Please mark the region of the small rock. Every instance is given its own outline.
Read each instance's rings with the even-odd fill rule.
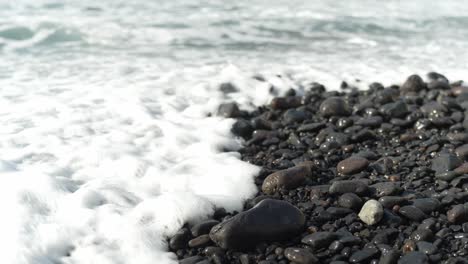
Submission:
[[[357,251],[350,256],[349,261],[352,263],[359,263],[368,261],[375,257],[377,257],[379,253],[379,250],[375,248],[365,248],[365,249]]]
[[[302,238],[301,242],[310,246],[314,249],[319,249],[328,247],[338,236],[334,233],[330,232],[324,232],[326,231],[322,232],[317,232],[310,235],[308,235],[303,238]]]
[[[280,241],[294,236],[301,232],[304,228],[305,222],[305,217],[301,211],[289,203],[284,201],[269,199],[265,199],[252,208],[236,215],[211,228],[210,237],[216,244],[225,249],[246,249],[251,248],[261,242]]]
[[[407,201],[407,199],[403,197],[397,196],[384,196],[379,199],[379,201],[382,205],[383,207],[387,208],[391,208],[395,206],[395,205],[399,205]]]
[[[346,103],[342,98],[338,97],[330,97],[326,99],[325,99],[320,106],[319,109],[320,114],[325,117],[338,116],[346,116],[350,115],[350,110]]]
[[[304,124],[300,126],[297,130],[299,132],[316,132],[325,127],[326,127],[326,124],[324,123],[310,123],[308,124]]]
[[[225,250],[219,247],[209,246],[203,250],[203,253],[207,256],[211,256],[215,254],[222,255],[220,254],[224,254]]]
[[[357,120],[355,124],[361,126],[371,127],[375,128],[380,126],[383,122],[383,118],[380,116],[368,116],[370,117],[365,117],[358,120]]]
[[[239,117],[241,113],[241,112],[237,104],[235,103],[222,103],[218,108],[218,115],[221,116],[228,118],[232,118]]]
[[[455,205],[451,210],[447,211],[447,220],[452,223],[457,223],[461,222],[468,221],[468,209],[466,206],[462,205]]]
[[[242,264],[250,264],[251,262],[248,254],[242,254],[239,258],[239,259],[241,263]]]
[[[238,92],[239,90],[236,86],[229,82],[224,82],[226,83],[221,83],[219,87],[219,90],[226,94],[231,93]]]
[[[440,172],[435,174],[435,177],[438,179],[445,181],[450,181],[459,176],[460,176],[460,173],[456,171],[447,171],[445,172]]]
[[[204,260],[204,258],[200,256],[194,256],[186,258],[185,258],[179,261],[179,264],[195,264]]]
[[[188,242],[189,247],[194,248],[199,247],[203,247],[209,245],[211,242],[211,240],[208,234],[207,234],[196,237]]]
[[[295,108],[301,105],[301,97],[295,96],[289,96],[287,97],[277,97],[272,99],[271,104],[270,104],[273,109],[284,109]]]
[[[309,264],[318,263],[319,261],[309,250],[301,248],[286,248],[284,252],[285,257],[289,260],[295,263],[302,264]]]
[[[382,206],[378,201],[374,200],[368,200],[363,206],[361,210],[358,215],[361,220],[368,225],[373,225],[377,223],[382,219],[384,211]]]
[[[457,175],[468,174],[468,162],[466,162],[464,163],[455,169],[454,170],[454,171]]]
[[[337,181],[333,182],[329,189],[329,193],[332,194],[354,193],[358,195],[362,195],[367,193],[368,191],[368,186],[364,182],[357,180],[345,180],[341,181]]]
[[[295,109],[288,109],[288,110],[284,112],[283,117],[285,124],[290,124],[299,123],[306,119],[307,117],[306,113],[303,111],[302,111]]]
[[[465,143],[468,142],[468,133],[448,133],[447,135],[447,139],[450,141],[456,141]]]
[[[382,182],[371,185],[370,187],[373,192],[373,194],[377,197],[389,196],[395,194],[399,193],[401,189],[399,187],[396,183],[390,182]]]
[[[463,145],[455,149],[455,153],[460,159],[465,160],[468,158],[468,144],[464,144],[466,145]]]
[[[278,190],[282,188],[287,189],[293,189],[299,186],[304,183],[306,177],[310,172],[310,167],[306,166],[297,166],[272,173],[267,177],[265,179],[262,186],[262,191],[266,194],[272,194]]]
[[[423,211],[424,213],[429,214],[436,210],[440,207],[440,201],[434,198],[420,198],[422,199],[418,199],[412,200],[412,205],[413,205]]]
[[[450,153],[443,153],[445,154],[440,154],[438,158],[433,159],[431,169],[435,171],[436,173],[440,173],[453,170],[454,169],[458,167],[462,164],[461,160],[455,155]]]
[[[170,239],[169,243],[169,247],[173,250],[175,251],[179,249],[182,249],[186,247],[188,242],[192,238],[191,235],[190,231],[186,228],[184,228],[180,230]]]
[[[412,252],[411,252],[403,256],[398,262],[398,264],[429,264],[429,262],[428,257],[424,253],[416,251]]]
[[[356,156],[345,159],[338,163],[337,168],[337,172],[344,175],[350,175],[361,172],[363,170],[369,165],[369,161],[365,158],[357,156]]]
[[[428,255],[429,255],[433,254],[437,252],[437,247],[435,247],[432,243],[424,241],[421,241],[417,242],[418,251],[422,252]]]
[[[400,100],[395,102],[386,104],[380,107],[379,111],[384,115],[389,117],[396,118],[402,118],[406,116],[409,112],[407,105],[407,104]]]
[[[416,250],[416,243],[412,240],[407,240],[402,247],[402,252],[405,254],[409,252],[412,252]]]
[[[354,210],[359,210],[361,207],[363,203],[362,199],[360,197],[353,193],[346,193],[342,195],[341,195],[338,200],[338,205],[342,207],[347,208]]]
[[[379,264],[396,264],[400,256],[400,253],[396,250],[388,250],[384,252],[383,251],[379,262]]]
[[[417,229],[410,235],[410,239],[416,242],[421,241],[430,241],[432,240],[434,236],[431,230],[425,229]]]
[[[421,210],[415,206],[411,205],[407,205],[409,206],[404,206],[399,209],[399,213],[409,219],[415,221],[421,221],[427,218],[427,215]]]
[[[235,135],[243,138],[246,139],[251,137],[252,133],[254,130],[253,126],[247,121],[243,119],[238,119],[233,125],[231,129],[231,132]]]
[[[330,208],[327,208],[326,212],[331,213],[329,214],[333,216],[332,217],[336,218],[345,216],[354,212],[350,209],[346,208],[332,207],[328,207]]]
[[[191,228],[191,232],[194,237],[197,237],[202,235],[207,234],[210,232],[211,228],[217,224],[219,224],[219,221],[213,220],[210,219],[199,223],[195,225]]]
[[[426,88],[426,85],[423,80],[419,75],[410,75],[400,88],[400,91],[404,93],[416,92],[416,93]]]

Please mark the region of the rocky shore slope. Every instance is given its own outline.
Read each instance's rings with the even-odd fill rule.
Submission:
[[[170,249],[177,255],[181,264],[237,263],[246,264],[256,263],[267,264],[353,263],[392,264],[443,263],[447,264],[468,263],[468,111],[468,87],[461,82],[449,82],[445,76],[433,72],[428,74],[425,81],[418,75],[409,76],[401,86],[384,87],[381,83],[372,83],[368,90],[359,90],[343,83],[341,91],[329,91],[321,84],[313,83],[300,95],[291,89],[284,97],[274,98],[269,105],[262,106],[251,112],[241,111],[235,103],[221,104],[218,114],[237,119],[231,131],[246,140],[240,152],[243,160],[261,167],[261,173],[254,179],[259,191],[253,199],[246,201],[244,211],[228,213],[222,208],[217,209],[212,218],[192,226],[187,225],[168,241]]]

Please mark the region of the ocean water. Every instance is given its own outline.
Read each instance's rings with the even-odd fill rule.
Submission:
[[[243,143],[228,132],[233,120],[206,116],[215,111],[219,103],[234,100],[247,110],[271,100],[269,89],[273,86],[278,94],[314,81],[323,82],[329,89],[337,89],[343,80],[363,88],[370,82],[379,81],[385,84],[401,83],[408,74],[440,71],[453,81],[468,78],[468,6],[462,1],[339,1],[216,1],[186,0],[164,1],[137,0],[131,1],[112,0],[88,1],[0,0],[0,181],[0,261],[7,264],[177,263],[173,254],[167,252],[166,238],[174,233],[186,222],[197,222],[211,214],[216,206],[239,211],[244,200],[256,194],[253,178],[260,168],[242,162],[234,151]],[[239,90],[225,95],[219,88],[222,82],[232,82]],[[262,75],[266,81],[254,80],[253,75]]]

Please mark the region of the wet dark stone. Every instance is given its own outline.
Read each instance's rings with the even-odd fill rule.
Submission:
[[[371,167],[377,172],[381,174],[387,174],[391,172],[395,164],[394,160],[392,158],[388,157],[383,157],[372,163],[370,166]]]
[[[357,195],[354,193],[346,193],[342,195],[341,195],[338,200],[338,205],[342,207],[347,208],[354,210],[360,210],[361,206],[362,208],[363,203],[362,199]]]
[[[170,239],[169,243],[169,247],[173,250],[176,250],[185,248],[187,246],[188,242],[192,237],[190,231],[186,228],[184,228],[180,230]]]
[[[342,118],[338,119],[338,120],[336,124],[338,128],[343,129],[350,127],[352,124],[353,126],[353,120],[349,118]]]
[[[327,125],[324,123],[310,123],[308,124],[304,124],[300,126],[297,130],[299,132],[316,132],[325,127]]]
[[[371,189],[373,194],[377,197],[390,196],[394,194],[398,194],[400,192],[401,188],[396,184],[392,182],[380,182],[382,183],[377,183],[370,186],[370,190]]]
[[[239,117],[241,114],[241,112],[237,104],[235,103],[222,103],[218,108],[218,115],[221,116],[228,118],[232,118]]]
[[[440,173],[453,170],[454,169],[460,166],[462,163],[461,161],[456,155],[448,153],[443,153],[445,154],[441,154],[436,158],[432,160],[432,164],[431,169],[435,171],[436,173]]]
[[[390,249],[392,250],[384,251],[382,253],[379,262],[379,264],[393,264],[397,263],[397,262],[400,257],[400,253],[396,250]]]
[[[365,248],[365,249],[357,251],[358,252],[353,253],[349,259],[349,262],[354,263],[359,263],[370,260],[371,259],[375,257],[378,257],[379,253],[380,253],[378,249],[374,248]]]
[[[328,207],[330,208],[327,208],[326,212],[330,213],[331,216],[335,218],[346,216],[348,214],[353,213],[353,210],[346,208],[332,207]]]
[[[338,97],[329,97],[323,101],[319,108],[320,114],[325,117],[338,116],[346,116],[350,115],[350,110],[347,104],[342,98]]]
[[[212,263],[209,259],[206,259],[202,260],[198,262],[195,263],[197,264],[211,264]],[[217,263],[215,262],[215,264],[219,264]]]
[[[250,138],[254,129],[252,125],[247,121],[243,119],[238,119],[233,125],[231,131],[234,135],[239,136],[245,139]]]
[[[337,172],[342,174],[345,175],[350,175],[361,172],[363,170],[369,165],[369,161],[365,158],[357,156],[353,156],[353,157],[348,158],[338,163],[337,168]]]
[[[305,222],[305,218],[302,212],[288,202],[270,199],[266,199],[259,203],[253,208],[238,214],[215,226],[211,229],[210,236],[212,240],[222,248],[237,249],[246,249],[254,247],[258,243],[263,242],[280,241],[295,236],[303,230]]]
[[[430,101],[422,106],[421,108],[421,112],[424,113],[425,116],[429,118],[436,118],[445,117],[448,110],[446,107],[439,103],[435,101]]]
[[[207,234],[203,234],[205,235],[201,235],[195,238],[190,240],[188,243],[189,247],[195,248],[196,247],[203,247],[208,245],[211,244],[211,240],[209,235]]]
[[[379,127],[383,122],[383,118],[380,116],[371,116],[369,117],[362,118],[358,120],[357,120],[355,124],[357,125],[369,127]]]
[[[308,264],[319,263],[319,262],[318,258],[313,255],[309,250],[301,248],[286,248],[284,252],[285,257],[289,260],[295,263],[302,264]]]
[[[399,209],[399,213],[405,217],[411,220],[420,222],[421,221],[427,218],[427,215],[421,210],[415,206],[411,205],[407,205],[409,206],[404,206]]]
[[[373,151],[363,150],[364,151],[360,151],[356,154],[354,156],[362,157],[368,160],[376,160],[378,159],[378,155],[374,152]]]
[[[342,242],[338,241],[334,241],[329,245],[328,249],[332,252],[335,253],[343,249],[344,248],[344,244]]]
[[[342,145],[348,144],[349,140],[349,136],[343,133],[341,133],[331,132],[330,134],[329,132],[326,138],[326,141],[331,142],[329,141],[334,141]]]
[[[239,259],[241,263],[242,264],[249,264],[253,263],[251,262],[248,254],[242,254],[239,258]]]
[[[226,94],[231,93],[238,92],[239,90],[235,85],[229,82],[225,82],[220,84],[219,89],[220,91]]]
[[[414,206],[418,208],[422,211],[427,214],[431,214],[432,212],[436,210],[440,207],[440,201],[434,198],[422,198],[420,199],[416,199],[411,201]]]
[[[252,134],[252,138],[248,143],[248,144],[252,144],[264,141],[264,140],[269,139],[275,138],[277,136],[277,132],[273,131],[263,130],[254,130],[254,132]]]
[[[468,162],[466,162],[464,163],[455,169],[454,168],[454,173],[458,174],[456,175],[468,174]]]
[[[447,171],[445,172],[440,172],[435,174],[435,177],[438,179],[445,181],[450,181],[459,176],[460,176],[460,173],[456,171]]]
[[[217,224],[219,224],[219,221],[210,219],[199,223],[195,225],[191,228],[191,232],[194,237],[197,237],[201,235],[207,234],[210,232],[211,228]]]
[[[263,183],[262,187],[262,191],[267,194],[271,194],[275,192],[281,188],[288,189],[292,189],[297,187],[301,185],[305,180],[306,176],[310,174],[310,167],[306,166],[296,166],[291,168],[275,172],[266,177]]]
[[[465,143],[468,142],[468,133],[448,133],[447,135],[447,139],[450,141],[456,141]]]
[[[460,205],[455,205],[453,208],[448,211],[447,212],[447,220],[452,223],[458,223],[466,221],[468,221],[468,209],[466,206],[462,205],[458,204]]]
[[[460,159],[465,160],[468,158],[468,144],[464,144],[466,145],[463,145],[455,149],[455,153]]]
[[[353,236],[346,236],[344,237],[340,237],[338,241],[344,245],[347,246],[360,244],[361,243],[361,239],[359,237]]]
[[[318,232],[308,235],[303,238],[302,238],[301,242],[312,247],[314,250],[328,247],[334,240],[338,238],[337,234],[336,234],[332,232]]]
[[[435,254],[437,251],[437,247],[432,244],[432,243],[424,241],[421,241],[417,242],[418,251],[423,252],[423,253],[428,255]]]
[[[383,196],[385,197],[381,197],[378,201],[382,204],[383,207],[388,208],[392,208],[393,206],[402,204],[408,200],[403,197],[397,196]]]
[[[364,182],[357,180],[344,180],[342,181],[337,181],[333,182],[329,189],[329,193],[332,194],[337,194],[354,193],[358,195],[362,195],[367,193],[368,191],[368,186]]]
[[[412,92],[416,93],[426,88],[426,85],[423,80],[419,75],[410,75],[400,88],[400,91],[403,93],[408,93]]]
[[[296,96],[290,96],[286,97],[279,97],[273,98],[270,104],[270,106],[274,109],[284,109],[293,108],[297,107],[301,105],[301,98]]]
[[[384,115],[389,117],[396,118],[402,118],[406,116],[409,112],[408,109],[407,104],[400,100],[395,102],[386,104],[380,107],[379,111]]]
[[[421,241],[432,241],[434,235],[431,230],[425,229],[417,229],[410,235],[410,239],[416,242]]]
[[[430,72],[426,74],[430,84],[431,81],[432,82],[436,81],[440,81],[448,84],[449,82],[449,80],[442,74],[435,72]],[[435,89],[441,89],[438,87],[431,87]],[[448,90],[450,88],[449,86]]]
[[[408,253],[407,254],[402,256],[402,257],[398,262],[398,264],[429,264],[429,262],[428,257],[424,253],[416,251]]]
[[[186,258],[185,258],[179,261],[179,264],[195,264],[204,260],[204,258],[200,256],[194,256]]]
[[[305,112],[294,109],[288,109],[283,115],[283,119],[286,125],[287,124],[299,123],[301,122],[307,118],[307,116]]]
[[[219,247],[211,246],[207,247],[206,247],[203,252],[206,256],[211,256],[215,254],[220,255],[224,254],[225,250]]]

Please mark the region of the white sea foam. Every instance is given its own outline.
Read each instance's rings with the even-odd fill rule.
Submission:
[[[77,87],[56,94],[52,97],[40,95],[45,91],[38,90],[4,99],[0,113],[3,119],[1,176],[4,183],[0,188],[0,206],[8,213],[3,216],[1,228],[2,241],[10,250],[1,253],[8,263],[175,263],[172,254],[164,253],[167,249],[165,239],[173,234],[186,222],[195,222],[209,216],[217,206],[231,211],[242,209],[242,202],[257,192],[252,178],[259,168],[240,161],[237,152],[223,152],[224,149],[236,150],[240,145],[240,141],[232,137],[229,131],[233,121],[216,117],[206,118],[206,113],[215,111],[220,102],[234,100],[239,101],[244,109],[269,101],[268,86],[249,77],[233,66],[228,66],[215,77],[213,83],[197,83],[191,92],[179,87],[168,96],[163,89],[146,88],[136,89],[90,89],[85,92]],[[242,90],[228,97],[216,90],[221,80],[234,81]],[[289,87],[288,81],[272,78],[279,89]],[[156,99],[166,97],[164,103]]]

